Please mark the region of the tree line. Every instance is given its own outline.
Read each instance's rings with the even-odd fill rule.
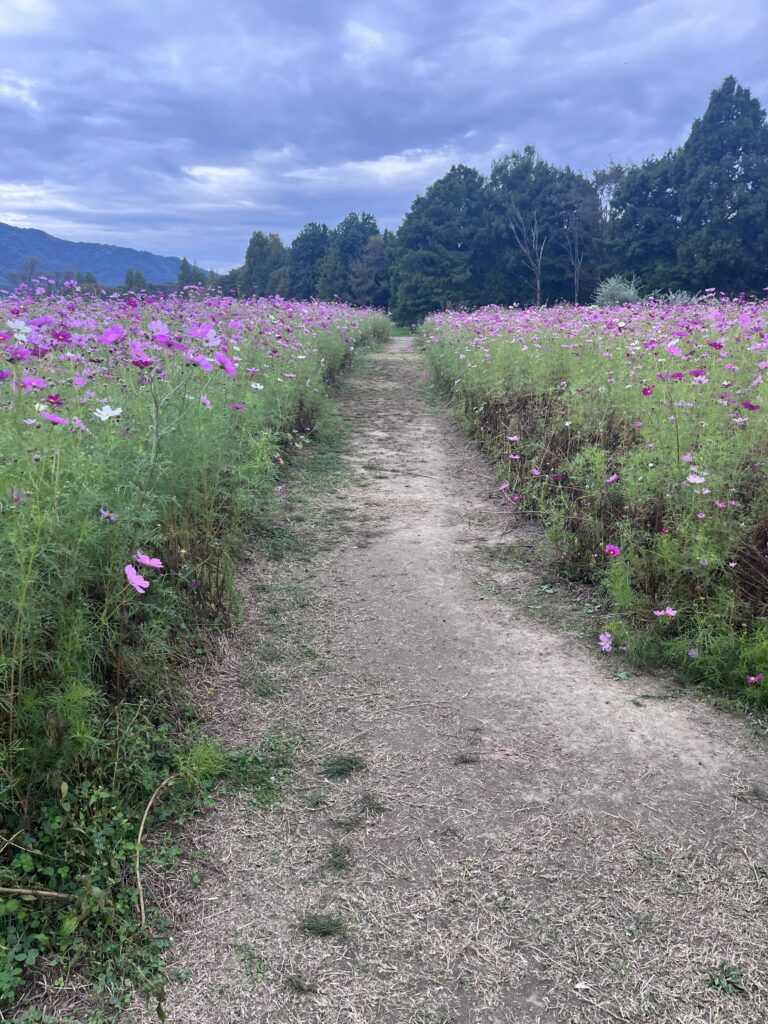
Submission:
[[[760,102],[730,76],[711,95],[709,104],[680,147],[637,164],[612,163],[590,175],[549,163],[531,145],[495,161],[488,175],[459,164],[417,196],[397,231],[381,231],[371,213],[350,213],[334,229],[316,221],[305,225],[288,247],[277,234],[257,231],[251,236],[242,266],[214,279],[219,288],[241,296],[279,294],[297,299],[320,298],[388,307],[398,322],[409,323],[441,308],[589,301],[599,280],[615,274],[634,278],[644,292],[717,289],[732,293],[761,291],[768,283],[768,124]]]

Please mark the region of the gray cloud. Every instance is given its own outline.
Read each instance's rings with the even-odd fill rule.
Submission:
[[[116,0],[98,5],[83,0],[4,0],[0,7],[0,41],[5,59],[0,75],[0,132],[4,144],[0,176],[0,219],[81,240],[107,241],[186,256],[221,270],[240,262],[249,234],[258,228],[278,231],[288,240],[310,218],[334,224],[350,209],[370,210],[384,226],[395,227],[417,193],[459,160],[487,170],[493,159],[530,142],[547,158],[588,172],[612,159],[632,161],[677,145],[725,75],[732,73],[765,103],[768,93],[761,43],[768,37],[768,12],[760,0],[737,0],[727,7],[711,0],[551,0],[547,5],[521,0],[368,3],[294,0],[274,4],[229,0],[203,6],[183,0],[156,0],[152,5]]]

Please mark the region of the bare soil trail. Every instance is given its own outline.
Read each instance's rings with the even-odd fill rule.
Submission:
[[[529,584],[532,570],[493,556],[525,539],[525,530],[507,532],[488,466],[445,415],[425,400],[422,368],[407,339],[397,339],[364,361],[344,389],[341,407],[351,433],[346,459],[354,479],[342,493],[319,495],[323,549],[278,569],[253,566],[241,584],[250,611],[209,682],[212,713],[222,734],[253,740],[274,723],[287,723],[302,735],[298,769],[283,799],[271,809],[253,808],[244,797],[226,799],[190,829],[206,866],[202,885],[165,898],[176,929],[170,962],[190,976],[169,988],[166,1010],[170,1024],[253,1022],[319,1024],[641,1024],[755,1024],[768,1020],[768,755],[747,725],[683,694],[674,700],[638,700],[639,694],[663,694],[658,678],[615,679],[617,660],[589,651],[563,628],[533,620],[509,597]],[[260,635],[264,582],[310,596],[281,611],[282,622],[319,651],[321,660],[282,668],[287,688],[269,701],[256,701],[238,684]],[[329,754],[359,754],[366,767],[335,779],[322,774]],[[135,1007],[124,1020],[152,1020]]]

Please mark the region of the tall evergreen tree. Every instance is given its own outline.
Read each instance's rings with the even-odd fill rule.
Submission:
[[[318,266],[317,297],[326,300],[346,301],[349,282],[347,273],[338,250],[332,245]]]
[[[280,274],[287,262],[287,251],[280,237],[275,233],[266,234],[257,230],[251,237],[246,251],[244,264],[238,276],[238,292],[240,296],[263,296],[277,293],[277,289],[280,282]]]
[[[731,75],[712,94],[705,114],[695,121],[684,145],[658,159],[653,158],[627,170],[612,196],[609,239],[613,271],[636,275],[647,289],[659,290],[680,287],[695,291],[713,287],[733,292],[760,290],[768,280],[768,133],[765,110]]]
[[[318,285],[320,266],[330,247],[330,233],[327,225],[314,222],[310,222],[304,226],[292,242],[289,250],[288,267],[288,294],[297,299],[309,299],[318,295]]]
[[[394,234],[386,230],[383,235],[373,235],[369,237],[359,258],[351,264],[349,277],[352,300],[357,305],[385,307],[389,305],[390,291],[390,277],[391,265],[394,254]]]
[[[126,272],[124,280],[124,289],[128,291],[140,291],[148,288],[148,283],[144,275],[141,270],[129,268]]]
[[[191,264],[185,256],[181,261],[177,281],[177,287],[181,289],[188,285],[205,285],[207,280],[207,276],[203,270],[195,264]]]
[[[681,230],[680,219],[677,155],[670,151],[661,158],[650,158],[638,166],[629,167],[616,187],[611,200],[611,215],[608,245],[611,271],[628,276],[636,276],[645,290],[663,290],[687,286],[681,274],[677,256]]]
[[[730,76],[712,93],[705,113],[694,122],[689,136],[676,157],[681,233],[678,256],[682,276],[688,287],[698,290],[713,286],[729,291],[756,291],[768,284],[768,130],[765,111],[749,91]]]
[[[454,165],[449,172],[429,187],[424,195],[416,198],[397,232],[397,254],[393,270],[393,289],[392,312],[397,321],[404,324],[413,322],[433,311],[453,306],[476,305],[480,299],[482,287],[478,254],[476,247],[486,222],[486,209],[483,178],[478,171],[465,165]]]
[[[238,281],[242,268],[233,268],[224,274],[218,275],[212,283],[221,290],[222,294],[230,296],[238,296]]]
[[[330,247],[319,268],[318,287],[318,296],[327,299],[337,297],[344,301],[352,301],[353,297],[350,275],[353,264],[360,259],[370,238],[380,235],[375,218],[370,213],[348,213],[330,235]]]

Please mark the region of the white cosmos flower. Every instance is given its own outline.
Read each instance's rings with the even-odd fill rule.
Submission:
[[[111,418],[120,416],[123,410],[119,407],[114,410],[109,404],[105,404],[102,409],[93,410],[93,415],[103,422],[105,422]]]
[[[250,386],[251,386],[252,389],[259,390],[263,390],[265,386],[260,383],[256,382],[252,382]]]

